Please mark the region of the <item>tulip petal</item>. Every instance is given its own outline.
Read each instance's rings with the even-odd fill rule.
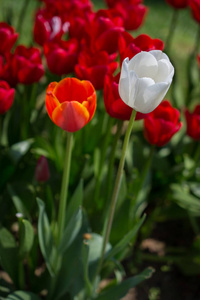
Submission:
[[[145,90],[140,90],[140,92],[137,96],[135,102],[135,109],[140,112],[144,113],[148,113],[154,110],[161,102],[167,92],[169,88],[170,84],[169,84],[162,82],[161,83],[157,83],[152,85],[147,86]],[[145,78],[141,79],[142,80]]]
[[[169,62],[166,60],[162,59],[158,61],[158,69],[157,73],[154,77],[152,76],[156,83],[157,82],[162,82],[166,81],[166,80],[171,72],[171,70]]]
[[[84,80],[82,82],[85,88],[87,95],[87,101],[83,101],[82,105],[88,110],[90,116],[88,122],[93,118],[96,108],[96,93],[94,88],[91,82]]]
[[[135,71],[135,72],[139,78],[146,77],[154,78],[154,77],[157,73],[158,68],[158,64],[156,58],[148,52],[145,52],[143,51],[139,53],[131,59],[129,64],[128,67],[129,73],[131,70]]]
[[[129,101],[129,86],[130,88],[129,79],[129,74],[128,67],[129,59],[127,58],[123,61],[122,65],[118,89],[119,89],[119,94],[120,96],[127,105]]]
[[[47,88],[47,91],[45,101],[47,112],[50,118],[52,119],[52,114],[55,108],[60,105],[60,102],[58,100],[50,90],[49,92]]]
[[[61,103],[68,101],[73,101],[71,100],[77,101],[81,103],[85,100],[87,99],[87,95],[83,82],[75,78],[65,78],[58,83],[54,90],[54,93],[57,98],[60,102]]]
[[[89,113],[88,111],[83,105],[76,101],[72,101],[70,102],[65,102],[61,103],[58,107],[55,108],[52,115],[52,119],[55,124],[65,130],[69,132],[74,132],[80,129],[85,126],[88,122],[89,118]]]

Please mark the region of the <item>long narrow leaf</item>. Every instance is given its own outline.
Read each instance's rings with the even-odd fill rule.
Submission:
[[[143,216],[140,220],[134,227],[131,231],[126,234],[122,240],[118,243],[107,253],[106,258],[108,260],[110,259],[117,254],[127,246],[135,235],[136,235],[144,221],[146,216],[144,214]]]
[[[106,289],[95,299],[97,300],[118,300],[125,296],[128,293],[129,289],[133,288],[134,287],[143,281],[151,277],[154,271],[154,269],[150,267],[146,269],[141,273],[140,274],[133,277],[129,278],[125,280],[119,284]]]

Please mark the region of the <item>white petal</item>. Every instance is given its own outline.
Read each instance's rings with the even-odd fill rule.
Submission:
[[[151,53],[156,59],[158,61],[162,59],[166,59],[166,60],[170,61],[167,55],[160,50],[152,50],[148,52]]]
[[[170,86],[170,84],[162,82],[161,83],[157,83],[153,85],[147,87],[144,91],[144,92],[139,94],[138,98],[141,103],[145,103],[144,107],[140,107],[140,110],[137,110],[143,113],[148,113],[152,111],[160,104],[167,92]],[[137,103],[137,101],[135,101],[135,106]]]
[[[127,104],[129,101],[129,91],[130,87],[129,82],[129,78],[128,65],[129,59],[127,58],[123,61],[122,65],[120,77],[118,89],[119,90],[119,94],[122,100]]]
[[[148,97],[144,96],[144,91],[147,90],[148,87],[156,85],[153,79],[149,78],[142,78],[137,80],[136,89],[137,89],[134,96],[134,106],[133,108],[137,111],[142,112],[146,110],[146,106],[147,106],[149,101]]]
[[[158,67],[157,61],[154,56],[147,52],[142,51],[142,52],[139,53],[132,58],[129,63],[128,68],[129,71],[134,70],[139,78],[146,77],[153,77],[156,75]]]
[[[158,61],[158,71],[155,77],[154,78],[155,82],[165,82],[169,75],[171,70],[169,61],[165,59],[162,59]]]

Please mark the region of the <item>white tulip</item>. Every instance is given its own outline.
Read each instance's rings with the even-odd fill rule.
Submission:
[[[143,51],[134,56],[130,61],[128,57],[124,59],[122,65],[120,78],[119,83],[119,93],[121,98],[127,105],[131,107],[135,110],[142,113],[148,113],[152,111],[160,104],[167,92],[171,84],[174,73],[174,68],[171,63],[167,55],[159,50],[153,50],[148,52]]]

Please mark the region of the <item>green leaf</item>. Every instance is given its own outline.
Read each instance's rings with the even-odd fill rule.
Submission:
[[[81,179],[75,191],[70,200],[70,202],[67,208],[67,210],[65,222],[67,224],[71,218],[71,216],[75,214],[80,206],[82,206],[83,198],[83,180]]]
[[[20,291],[15,291],[15,292],[7,296],[5,300],[41,300],[41,298],[40,298],[36,295],[30,292]]]
[[[189,211],[195,215],[200,215],[200,199],[190,194],[190,190],[189,190],[188,186],[184,186],[186,187],[177,184],[173,184],[170,186],[173,192],[173,198],[176,203],[183,208]]]
[[[86,283],[86,290],[88,295],[91,295],[92,291],[92,285],[89,278],[88,269],[89,265],[88,267],[89,253],[89,247],[87,242],[85,241],[83,242],[82,253],[83,270],[85,285]]]
[[[141,273],[140,274],[125,280],[119,284],[117,285],[106,288],[100,294],[96,299],[97,300],[110,300],[110,299],[114,300],[118,300],[125,296],[129,290],[130,289],[134,287],[143,281],[151,277],[151,276],[154,271],[154,269],[150,267],[146,269]]]
[[[38,235],[40,248],[51,276],[54,276],[56,271],[56,267],[57,267],[54,263],[56,259],[56,251],[55,247],[53,243],[53,238],[50,225],[49,222],[45,209],[45,205],[43,201],[37,197],[37,201],[39,209],[38,230]]]
[[[23,216],[24,217],[29,219],[30,221],[31,219],[30,215],[28,211],[24,205],[22,201],[18,196],[14,190],[9,184],[8,187],[8,191],[10,195],[17,212],[17,213],[21,213]]]
[[[64,231],[60,246],[59,247],[59,251],[63,254],[66,250],[72,243],[75,239],[79,232],[82,224],[82,210],[83,209],[79,208],[76,213],[72,216]]]
[[[99,171],[100,167],[101,155],[99,147],[98,149],[97,147],[94,151],[94,174],[96,178],[99,176]]]
[[[15,163],[17,164],[19,161],[28,151],[33,142],[33,139],[28,139],[30,140],[23,141],[15,144],[11,146],[9,153],[11,158],[14,162]]]
[[[132,239],[137,233],[139,230],[145,219],[146,215],[143,215],[143,216],[130,232],[127,233],[122,240],[121,240],[107,253],[106,258],[108,260],[110,259],[117,254],[122,250],[124,250],[127,245],[129,244]]]
[[[100,259],[103,243],[103,239],[101,235],[94,233],[91,234],[91,239],[88,240],[89,250],[89,264],[90,264]],[[109,244],[107,244],[106,248],[106,252],[110,250],[111,249],[111,245]]]
[[[33,245],[34,237],[34,232],[33,228],[31,224],[28,220],[22,219],[20,221],[19,241],[19,254],[21,258],[25,258],[26,256],[30,251]]]
[[[15,239],[14,238],[12,234],[5,228],[1,228],[0,231],[0,256],[1,264],[3,268],[10,276],[15,283],[17,282],[18,272],[18,250]]]

